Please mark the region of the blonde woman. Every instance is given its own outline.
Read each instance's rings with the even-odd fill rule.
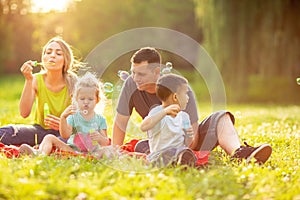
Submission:
[[[75,60],[71,49],[70,45],[60,38],[55,37],[49,40],[46,44],[43,49],[41,58],[42,62],[38,63],[30,60],[25,62],[21,67],[20,71],[25,78],[25,82],[19,105],[20,115],[25,118],[29,117],[32,112],[34,104],[35,102],[35,108],[33,112],[34,116],[34,125],[10,125],[0,128],[0,134],[1,142],[8,145],[19,145],[25,143],[33,146],[40,143],[46,135],[51,134],[59,137],[59,131],[60,115],[71,103],[71,98],[73,90],[77,77],[72,71],[79,62]],[[41,65],[41,72],[33,74],[33,68],[37,65]]]

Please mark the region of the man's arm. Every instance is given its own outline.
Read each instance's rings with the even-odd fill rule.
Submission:
[[[113,128],[112,143],[113,145],[117,145],[121,146],[123,144],[126,132],[127,125],[129,120],[130,116],[125,116],[118,113],[117,113],[115,117]]]

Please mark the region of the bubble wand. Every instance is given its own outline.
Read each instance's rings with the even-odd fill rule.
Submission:
[[[35,61],[33,61],[33,66],[35,67],[39,66],[48,65],[54,66],[56,64],[53,62],[48,62],[44,63]]]

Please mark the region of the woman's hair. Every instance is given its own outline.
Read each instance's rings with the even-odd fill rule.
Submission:
[[[161,76],[157,81],[156,86],[156,94],[161,101],[165,101],[170,95],[177,92],[178,88],[185,84],[188,84],[188,82],[184,77],[174,74],[169,74]]]
[[[74,90],[74,86],[77,80],[77,76],[74,72],[78,70],[78,68],[80,68],[82,63],[81,63],[75,59],[70,45],[61,38],[57,37],[54,37],[47,42],[43,48],[42,54],[42,58],[43,57],[49,44],[55,42],[59,44],[62,50],[64,57],[64,64],[62,72],[65,79],[69,95],[70,96],[72,96]]]
[[[106,98],[103,91],[103,84],[97,79],[95,75],[89,72],[87,72],[81,77],[79,77],[77,83],[75,84],[75,88],[73,96],[73,102],[77,102],[77,99],[79,92],[83,87],[87,87],[95,89],[95,94],[97,99],[97,103],[102,102],[102,106],[104,106],[104,103]],[[102,107],[101,109],[103,109]]]

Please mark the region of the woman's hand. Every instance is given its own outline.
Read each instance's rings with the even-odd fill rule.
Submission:
[[[29,60],[30,61],[26,61],[21,67],[20,70],[23,75],[24,76],[26,80],[32,80],[33,78],[33,77],[32,73],[34,64],[33,61]]]
[[[54,130],[59,130],[60,120],[60,118],[50,114],[48,114],[46,118],[44,120],[45,125],[50,128]]]

